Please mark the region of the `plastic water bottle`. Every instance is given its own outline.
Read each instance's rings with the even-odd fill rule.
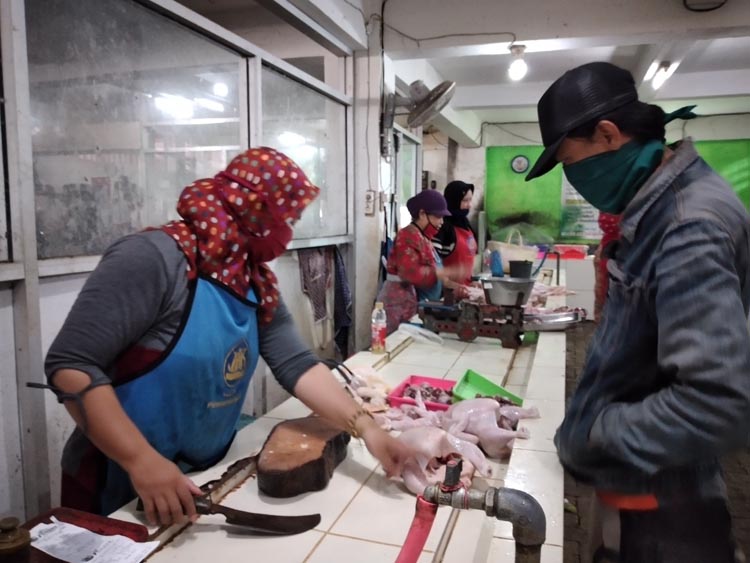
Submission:
[[[482,272],[487,274],[491,273],[491,251],[487,246],[483,253],[483,258],[482,263],[483,267]]]
[[[493,277],[503,277],[504,273],[501,256],[499,251],[495,250],[491,253],[490,267]]]
[[[376,302],[372,315],[371,326],[371,353],[385,353],[386,349],[386,344],[387,320],[385,308],[382,302]]]

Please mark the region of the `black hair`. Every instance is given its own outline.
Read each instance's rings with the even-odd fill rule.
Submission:
[[[599,122],[605,120],[610,121],[616,125],[622,133],[632,137],[636,142],[643,143],[653,140],[659,140],[665,143],[665,113],[661,107],[639,101],[635,101],[594,119],[574,129],[567,134],[567,138],[583,138],[587,139],[592,137]]]

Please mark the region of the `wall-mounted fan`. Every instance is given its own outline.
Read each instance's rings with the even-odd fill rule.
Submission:
[[[390,93],[386,95],[383,117],[383,128],[388,129],[392,128],[397,108],[404,107],[409,109],[407,126],[411,128],[423,125],[436,117],[439,113],[450,101],[455,91],[455,81],[444,81],[431,90],[427,88],[423,81],[418,80],[410,84],[408,97]]]

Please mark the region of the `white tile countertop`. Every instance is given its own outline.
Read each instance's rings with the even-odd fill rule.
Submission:
[[[224,498],[222,504],[241,510],[271,514],[292,515],[320,513],[322,522],[313,530],[293,536],[263,537],[242,534],[237,528],[223,525],[223,516],[202,516],[149,558],[156,563],[216,560],[225,563],[248,561],[282,563],[332,563],[347,561],[382,563],[395,561],[414,515],[415,499],[399,482],[387,479],[376,459],[372,457],[361,442],[352,439],[346,458],[335,470],[327,489],[287,499],[272,498],[259,493],[255,479],[250,478]],[[523,490],[535,496],[545,510],[547,521],[547,541],[541,558],[544,563],[562,562],[563,496],[563,475],[551,440],[564,412],[565,333],[542,333],[536,346],[519,348],[506,387],[525,398],[524,406],[538,406],[542,418],[520,422],[532,432],[529,440],[517,440],[509,462],[492,461],[492,479],[475,478],[475,488],[507,486]],[[514,351],[502,348],[497,340],[480,338],[469,344],[445,334],[443,345],[418,342],[399,332],[388,337],[386,354],[358,353],[345,363],[349,366],[373,367],[390,384],[394,386],[410,375],[457,379],[470,367],[500,384],[507,371]],[[513,562],[514,548],[510,524],[492,519],[479,510],[459,510],[441,506],[419,562],[468,563]],[[306,416],[311,411],[293,397],[241,430],[222,463],[190,477],[199,485],[220,477],[231,463],[257,453],[272,428],[284,419]],[[133,502],[111,515],[115,518],[144,523]]]

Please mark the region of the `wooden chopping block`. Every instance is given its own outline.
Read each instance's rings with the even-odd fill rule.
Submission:
[[[312,416],[284,421],[274,427],[263,446],[259,455],[257,470],[258,487],[264,493],[272,497],[285,498],[308,492],[321,490],[326,487],[336,466],[345,459],[350,435],[332,426],[321,418]]]

